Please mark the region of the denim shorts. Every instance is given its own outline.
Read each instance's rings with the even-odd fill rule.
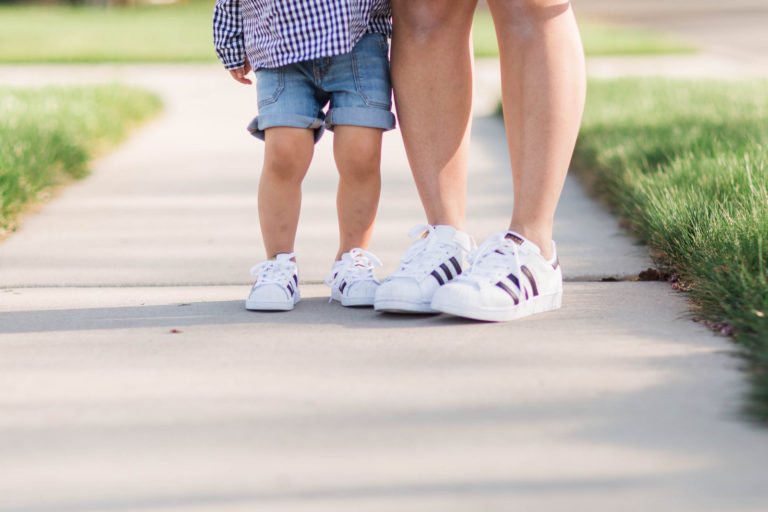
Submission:
[[[395,118],[392,112],[392,100],[387,37],[381,34],[368,33],[356,44],[351,53],[305,61],[276,68],[263,68],[256,71],[258,106],[258,116],[248,125],[248,130],[257,138],[264,139],[264,130],[274,127],[291,127],[313,129],[316,142],[326,128],[332,131],[336,125],[351,125],[389,130],[395,127]],[[327,104],[328,111],[322,111]]]

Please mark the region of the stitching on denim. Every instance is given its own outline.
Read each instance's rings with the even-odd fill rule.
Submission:
[[[388,57],[389,55],[389,47],[386,36],[382,34],[378,34],[379,36],[379,43],[383,53]]]
[[[265,99],[258,102],[258,107],[260,108],[267,105],[275,103],[283,91],[285,87],[284,68],[280,68],[276,70],[278,77],[278,85],[275,91],[271,97]]]
[[[372,100],[366,96],[360,83],[359,72],[358,67],[357,56],[354,50],[353,50],[351,55],[352,59],[353,73],[353,78],[354,78],[357,91],[360,96],[366,104],[371,107],[384,108],[391,108],[391,105],[388,103],[378,102]],[[379,41],[379,45],[382,50],[384,49]]]

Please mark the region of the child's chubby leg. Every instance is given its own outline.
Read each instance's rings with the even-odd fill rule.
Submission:
[[[382,264],[374,255],[366,251],[371,238],[378,205],[381,185],[380,168],[382,129],[347,125],[337,125],[334,132],[334,154],[340,178],[337,195],[337,208],[340,236],[340,245],[336,260],[326,281],[331,288],[331,298],[340,301],[343,306],[371,306],[378,284],[373,267]]]
[[[268,258],[274,258],[278,253],[293,253],[301,203],[301,184],[308,170],[314,152],[314,135],[311,129],[284,127],[276,127],[265,130],[265,153],[258,193],[258,211],[263,240]]]
[[[388,48],[386,37],[381,34],[369,33],[361,39],[350,54],[335,56],[323,81],[323,87],[330,92],[330,106],[325,119],[326,128],[334,132],[334,154],[340,178],[337,196],[337,206],[340,236],[340,244],[336,260],[326,281],[331,287],[331,298],[340,301],[343,306],[372,306],[379,283],[373,268],[381,264],[377,257],[366,250],[371,239],[381,188],[380,165],[382,146],[382,132],[394,128],[395,118],[391,111],[391,90],[389,77]]]
[[[334,131],[334,155],[339,174],[339,184],[337,194],[337,209],[340,237],[340,246],[335,260],[339,260],[343,254],[354,248],[367,249],[372,235],[379,199],[381,187],[380,165],[382,140],[382,129],[347,125],[337,125]]]

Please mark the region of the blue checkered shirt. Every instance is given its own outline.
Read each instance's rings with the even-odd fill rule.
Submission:
[[[367,33],[380,33],[391,36],[391,9],[389,0],[217,0],[214,8],[213,21],[214,43],[218,57],[228,70],[244,67],[246,55],[253,69],[279,67],[297,62],[332,56],[351,52],[356,43]]]

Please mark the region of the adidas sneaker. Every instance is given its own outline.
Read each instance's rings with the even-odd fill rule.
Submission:
[[[376,292],[374,307],[376,311],[403,313],[432,313],[436,312],[431,306],[432,297],[436,290],[461,274],[466,264],[466,256],[474,244],[470,236],[447,225],[418,225],[409,232],[409,236],[416,239],[402,256],[399,269],[383,281]]]
[[[553,241],[553,258],[548,261],[542,257],[539,247],[514,231],[494,233],[470,255],[470,268],[457,279],[437,291],[430,306],[438,311],[466,318],[489,321],[507,321],[533,314],[561,308],[562,299],[562,271],[557,258]]]
[[[381,266],[381,262],[374,254],[359,248],[354,248],[348,252],[344,253],[339,261],[335,262],[325,282],[331,289],[331,300],[337,300],[344,306],[372,306],[379,283],[374,271],[374,266]]]
[[[275,259],[262,262],[251,269],[251,273],[256,279],[245,303],[245,307],[249,310],[280,311],[292,310],[300,298],[298,286],[297,264],[293,261],[294,253],[283,253],[277,255]]]

